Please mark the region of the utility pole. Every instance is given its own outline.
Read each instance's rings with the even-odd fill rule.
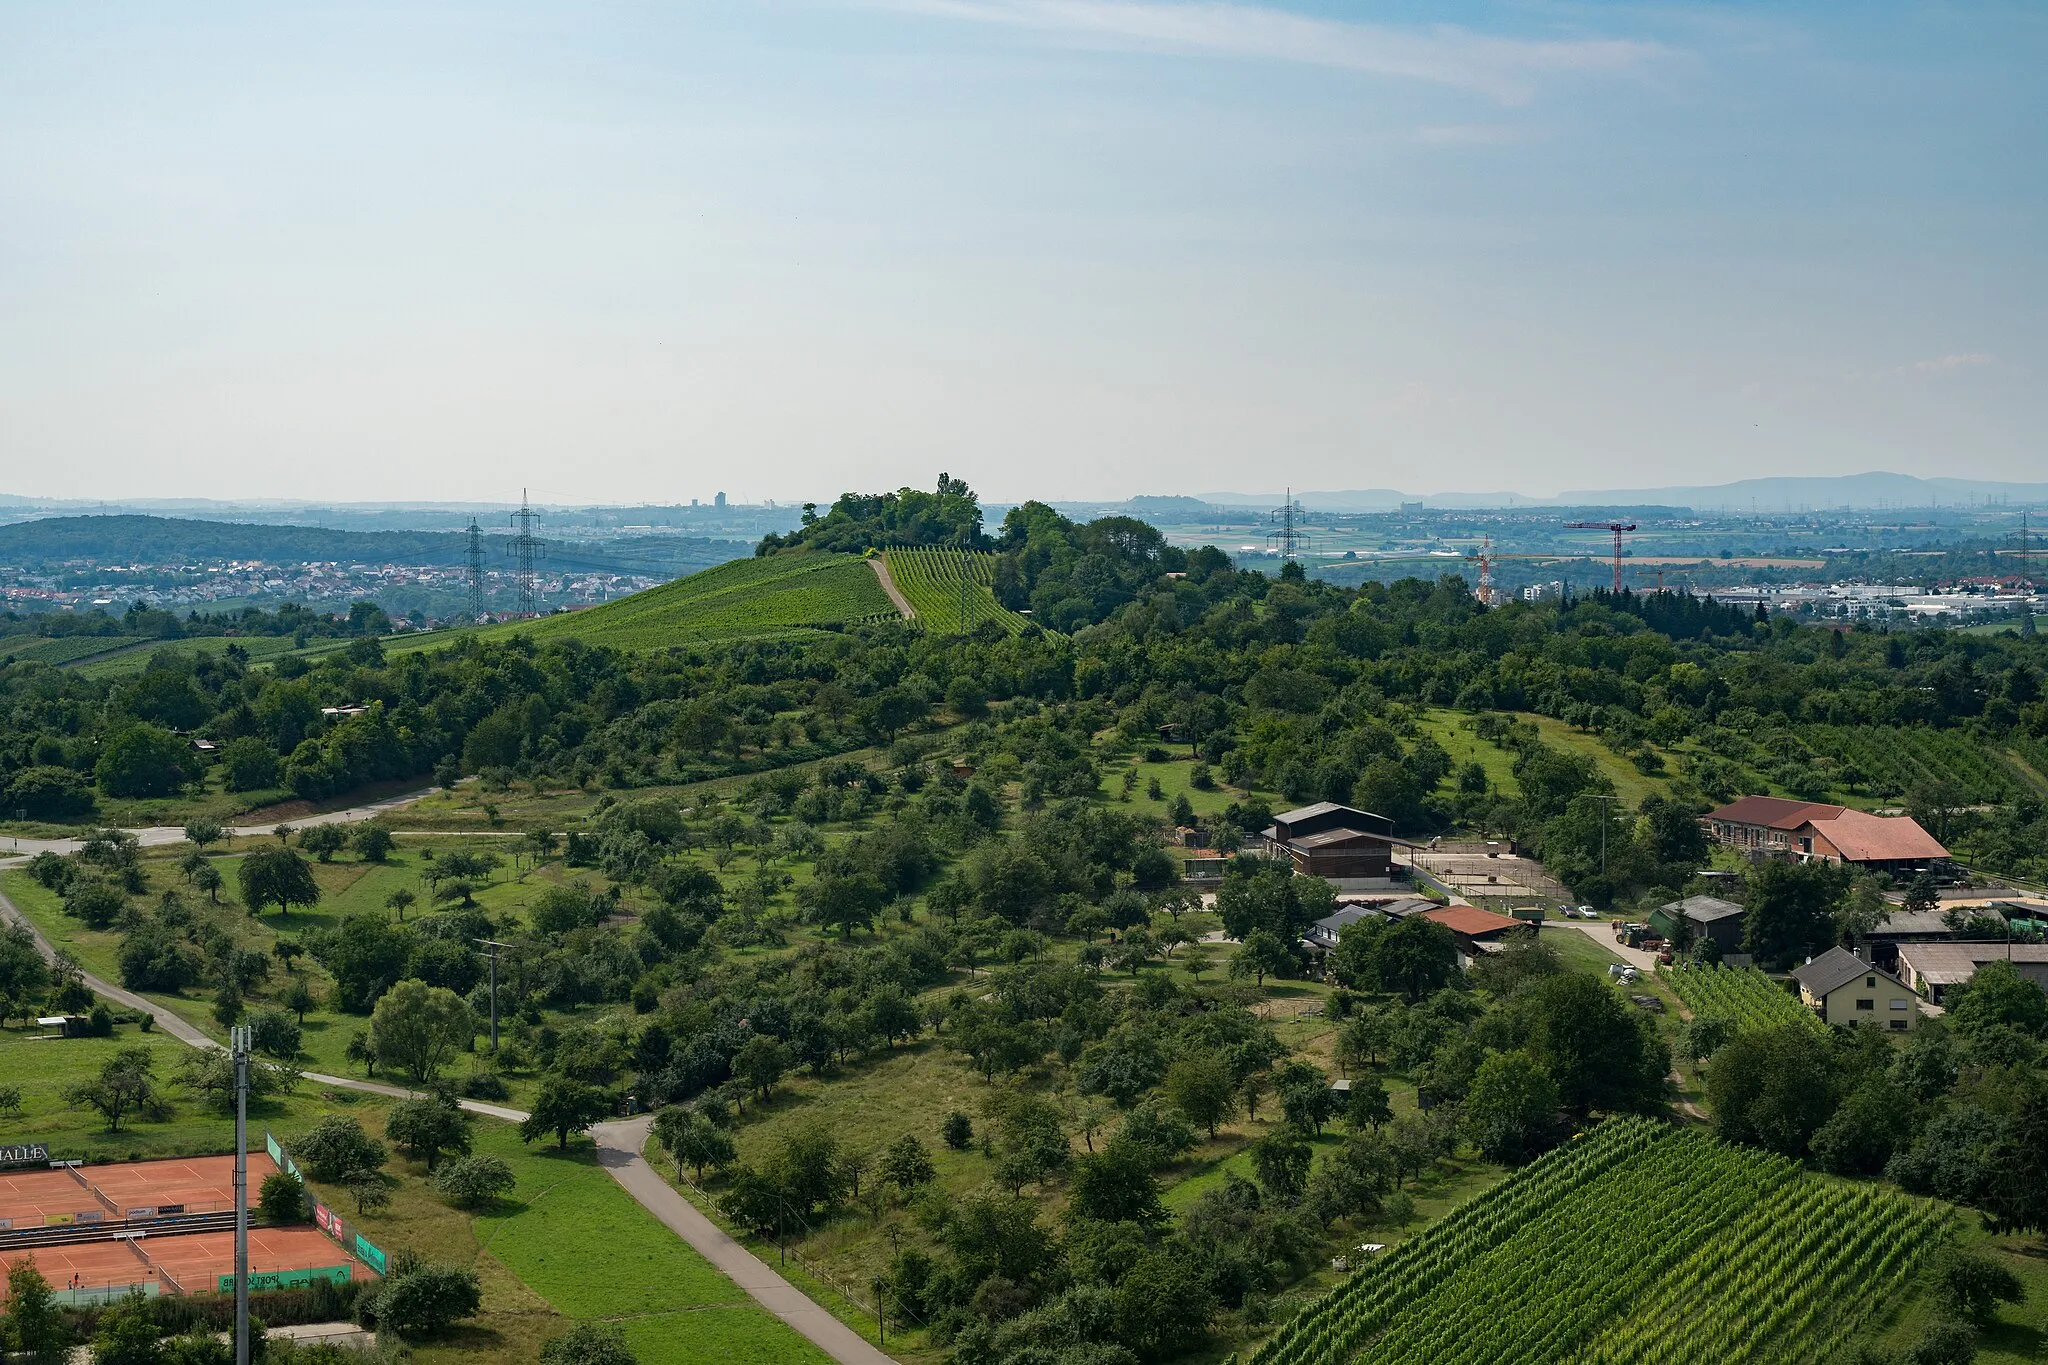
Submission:
[[[472,625],[481,620],[484,614],[483,548],[480,528],[473,517],[468,527],[465,549],[469,617]]]
[[[235,1365],[250,1365],[251,1349],[248,1297],[249,1291],[246,1100],[248,1092],[251,1037],[250,1026],[237,1026],[231,1029],[231,1053],[234,1065],[236,1108],[235,1136],[236,1140],[233,1186],[235,1209],[234,1252],[235,1278]]]
[[[1601,835],[1601,870],[1604,881],[1608,870],[1608,856],[1607,851],[1608,825],[1611,806],[1619,797],[1611,795],[1597,795],[1593,798],[1603,803],[1603,808]]]
[[[497,981],[499,953],[511,945],[500,942],[481,938],[473,940],[485,949],[490,968],[490,1049],[493,1056],[497,1054],[499,1044],[498,1029]]]

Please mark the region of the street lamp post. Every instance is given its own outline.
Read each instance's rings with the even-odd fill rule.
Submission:
[[[490,968],[490,1049],[493,1056],[497,1056],[499,1043],[498,1030],[497,971],[500,952],[511,945],[496,941],[482,938],[474,940],[485,949]]]
[[[231,1051],[234,1067],[236,1106],[235,1138],[236,1143],[233,1179],[235,1210],[234,1252],[235,1278],[235,1365],[250,1365],[251,1349],[248,1298],[249,1293],[247,1153],[246,1104],[249,1078],[251,1031],[249,1026],[236,1026],[231,1031]]]

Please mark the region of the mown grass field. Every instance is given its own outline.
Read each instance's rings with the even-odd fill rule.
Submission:
[[[650,649],[694,641],[779,633],[897,615],[873,570],[858,556],[830,554],[807,554],[737,560],[623,599],[586,610],[492,627],[486,633],[496,638],[522,632],[540,640],[569,639],[627,649]]]
[[[428,1365],[489,1361],[524,1365],[537,1359],[542,1345],[577,1321],[604,1321],[620,1326],[643,1365],[819,1365],[824,1355],[761,1307],[638,1204],[597,1163],[593,1143],[578,1137],[564,1153],[550,1140],[522,1144],[513,1125],[478,1118],[471,1127],[474,1151],[504,1159],[518,1181],[509,1199],[475,1216],[450,1207],[429,1186],[423,1166],[394,1156],[385,1167],[393,1198],[389,1209],[356,1217],[371,1239],[388,1250],[407,1246],[429,1257],[475,1268],[484,1289],[482,1316],[441,1340],[415,1344],[415,1355]],[[325,1198],[348,1215],[354,1208],[344,1191],[320,1189]],[[371,1133],[381,1132],[382,1110],[367,1107],[360,1116]]]
[[[178,1083],[178,1067],[194,1052],[162,1031],[144,1032],[132,1023],[120,1023],[113,1038],[42,1038],[39,1027],[0,1027],[0,1085],[20,1086],[20,1113],[0,1115],[0,1142],[44,1142],[54,1156],[94,1161],[231,1152],[237,1135],[232,1115],[207,1108]],[[158,1088],[171,1105],[168,1118],[125,1117],[118,1131],[110,1133],[98,1111],[63,1100],[63,1089],[98,1074],[101,1064],[125,1048],[145,1048],[156,1061]],[[265,1124],[282,1132],[306,1127],[339,1107],[311,1083],[302,1083],[292,1094],[250,1102],[250,1124]]]
[[[940,549],[891,549],[883,556],[892,578],[927,629],[944,633],[964,633],[992,621],[1013,636],[1029,626],[1029,619],[998,604],[991,590],[995,560],[992,554]]]

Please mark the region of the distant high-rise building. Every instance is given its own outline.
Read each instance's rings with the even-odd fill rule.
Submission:
[[[700,500],[693,497],[690,502],[690,506],[694,508],[700,506]]]
[[[717,493],[715,497],[714,506],[718,508],[723,508],[727,506],[727,495],[722,491]]]

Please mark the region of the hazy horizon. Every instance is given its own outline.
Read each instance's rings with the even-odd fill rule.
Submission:
[[[2048,20],[2033,6],[1391,5],[1180,3],[1176,0],[746,0],[678,11],[603,4],[282,9],[123,4],[0,11],[0,492],[32,496],[397,501],[671,502],[807,498],[963,476],[991,502],[1270,487],[1556,493],[1885,470],[1990,480],[2043,479],[2044,233]]]

